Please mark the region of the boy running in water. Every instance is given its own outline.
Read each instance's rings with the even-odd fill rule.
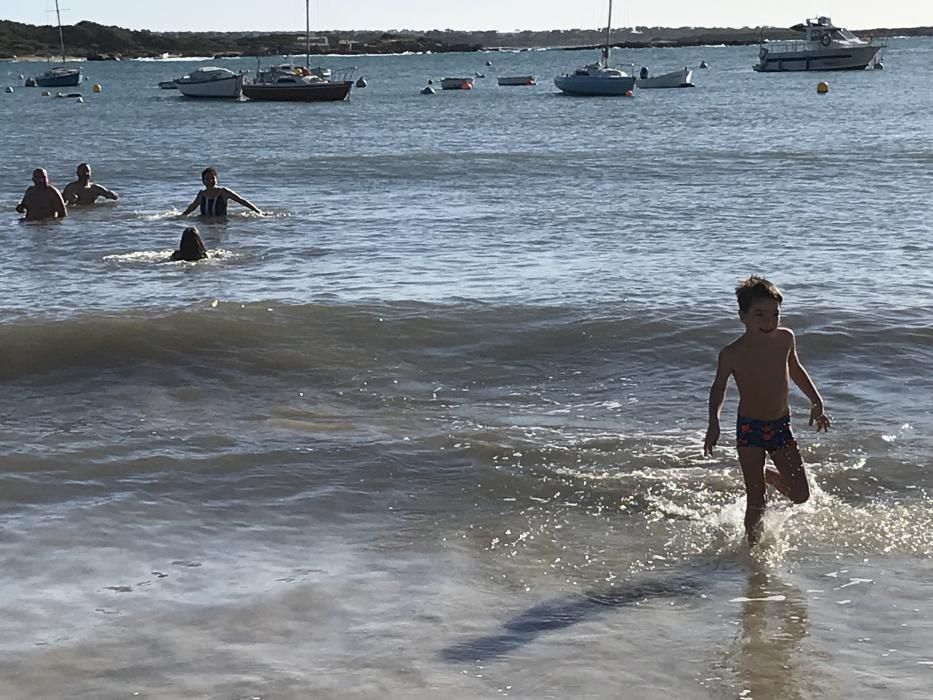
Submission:
[[[796,441],[791,433],[788,394],[790,378],[811,401],[809,424],[816,425],[817,431],[828,431],[830,424],[821,396],[797,357],[794,332],[779,325],[782,296],[777,287],[764,278],[753,276],[740,283],[736,290],[740,318],[745,327],[744,334],[722,349],[719,354],[716,375],[709,392],[709,424],[704,443],[704,455],[711,455],[720,437],[719,417],[729,376],[734,378],[739,394],[736,445],[747,494],[745,526],[749,543],[754,544],[760,539],[766,499],[765,487],[768,483],[795,503],[804,503],[811,493]],[[765,467],[765,454],[770,455],[773,467]]]

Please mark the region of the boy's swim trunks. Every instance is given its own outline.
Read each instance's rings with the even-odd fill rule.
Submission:
[[[758,447],[770,451],[781,449],[785,447],[797,445],[790,428],[790,415],[774,420],[762,420],[737,416],[736,447]]]

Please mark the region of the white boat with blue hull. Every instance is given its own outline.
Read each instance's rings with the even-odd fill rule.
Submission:
[[[607,23],[605,44],[598,63],[587,65],[577,69],[574,73],[562,75],[555,78],[555,86],[566,94],[581,96],[621,96],[630,95],[636,83],[634,76],[630,75],[618,68],[609,67],[612,6],[612,0],[609,1],[609,19]]]
[[[819,17],[790,28],[805,35],[800,40],[783,42],[761,42],[759,49],[759,62],[752,67],[758,72],[781,72],[861,70],[868,68],[881,68],[883,45],[863,40],[845,29],[833,25],[829,17]]]

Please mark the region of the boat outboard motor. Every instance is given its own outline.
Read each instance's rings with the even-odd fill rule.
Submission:
[[[649,75],[649,72],[647,68],[643,66],[640,71],[639,78],[642,80],[647,80]]]

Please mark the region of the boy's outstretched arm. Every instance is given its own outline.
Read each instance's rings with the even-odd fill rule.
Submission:
[[[733,370],[732,364],[726,348],[719,353],[716,375],[709,391],[709,418],[708,427],[704,443],[704,455],[711,455],[720,437],[720,432],[719,416],[724,399],[728,380]]]
[[[795,337],[791,333],[791,346],[788,361],[789,376],[811,402],[809,425],[816,425],[818,431],[828,431],[830,424],[830,418],[825,414],[823,401],[811,378],[799,361],[796,350]]]

